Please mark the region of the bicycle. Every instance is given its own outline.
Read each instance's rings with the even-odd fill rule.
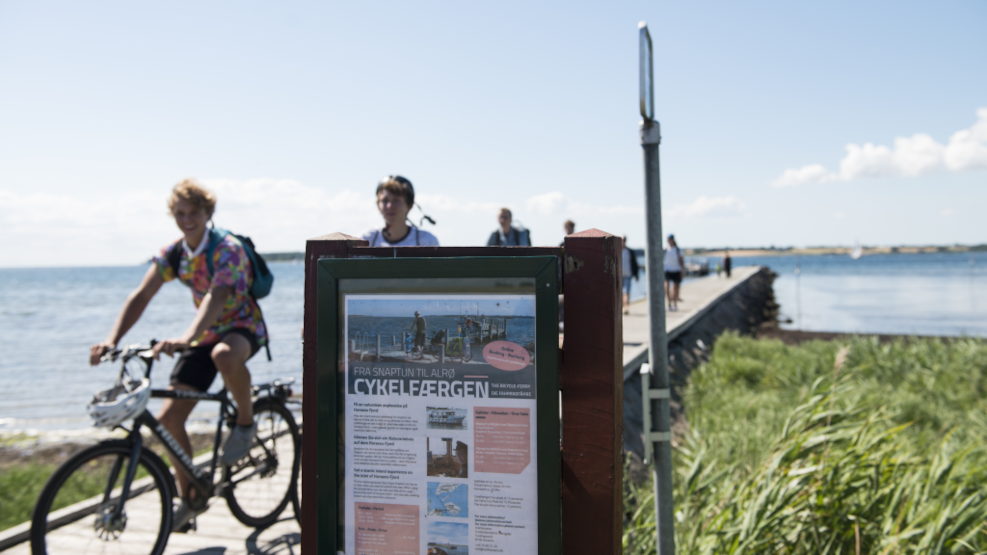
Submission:
[[[133,345],[106,353],[100,361],[121,361],[121,369],[113,388],[100,392],[90,406],[113,406],[115,415],[109,420],[90,411],[95,425],[126,430],[127,438],[102,441],[67,460],[48,479],[33,510],[30,538],[32,554],[61,553],[162,553],[172,532],[173,504],[178,497],[174,479],[164,461],[144,444],[142,429],[148,428],[188,475],[190,487],[195,490],[196,508],[204,510],[211,497],[224,497],[234,517],[247,526],[261,528],[272,524],[295,497],[300,463],[300,431],[286,403],[293,379],[252,386],[254,418],[258,425],[257,435],[248,455],[230,467],[218,462],[223,426],[233,427],[237,414],[225,388],[217,393],[150,389],[151,347]],[[197,465],[145,406],[148,398],[173,398],[220,402],[220,410],[211,459]],[[132,418],[134,424],[128,429],[123,424]]]

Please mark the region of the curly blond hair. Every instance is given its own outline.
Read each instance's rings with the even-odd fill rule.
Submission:
[[[168,205],[169,211],[173,211],[176,203],[179,199],[185,200],[198,208],[203,209],[210,218],[213,215],[216,203],[216,198],[214,193],[200,184],[193,178],[187,178],[175,185],[168,201]]]

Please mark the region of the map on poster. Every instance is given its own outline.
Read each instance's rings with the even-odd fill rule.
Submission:
[[[427,507],[426,516],[455,517],[468,518],[468,484],[428,482],[427,493]]]
[[[344,418],[345,422],[344,553],[364,555],[402,554],[429,555],[480,553],[537,553],[537,515],[535,295],[381,295],[349,294],[344,296],[345,372]]]

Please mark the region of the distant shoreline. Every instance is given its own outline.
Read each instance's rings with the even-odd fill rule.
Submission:
[[[852,251],[853,247],[810,247],[804,248],[767,249],[763,248],[735,249],[728,249],[732,257],[758,257],[801,255],[805,256],[826,255],[849,255]],[[908,246],[886,247],[871,247],[861,246],[862,255],[889,254],[921,254],[944,253],[987,252],[987,245],[977,245],[975,246]],[[725,249],[708,250],[701,249],[683,249],[683,254],[690,256],[700,256],[723,257]]]
[[[791,247],[779,248],[738,248],[734,249],[714,248],[683,248],[683,254],[689,256],[722,257],[727,249],[733,257],[755,257],[801,255],[805,256],[824,255],[849,255],[854,247],[838,246],[820,246],[816,247],[796,248]],[[973,246],[962,245],[940,246],[861,246],[863,255],[886,254],[912,254],[970,252],[987,252],[987,243]],[[291,262],[304,260],[304,252],[284,252],[282,253],[260,253],[267,262]],[[644,249],[632,249],[640,256],[644,256]]]

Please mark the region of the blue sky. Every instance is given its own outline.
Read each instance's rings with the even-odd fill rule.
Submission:
[[[534,317],[534,296],[511,296],[503,295],[494,297],[488,296],[484,297],[463,295],[461,296],[444,296],[436,301],[434,296],[418,298],[403,296],[396,298],[378,299],[365,299],[353,296],[349,297],[347,313],[351,315],[413,317],[416,310],[424,316],[439,315],[470,315]]]
[[[979,211],[987,202],[987,4],[981,2],[679,3],[672,2],[326,3],[132,3],[0,2],[0,240],[5,245],[2,266],[138,264],[178,234],[163,206],[171,185],[193,175],[218,191],[217,224],[251,236],[262,252],[303,250],[306,238],[336,231],[358,234],[381,223],[372,201],[380,176],[399,172],[414,181],[421,204],[439,223],[431,229],[444,245],[482,245],[496,225],[496,208],[510,206],[538,244],[559,244],[564,219],[629,237],[632,246],[644,245],[642,163],[637,134],[637,21],[647,20],[655,43],[656,114],[662,126],[662,193],[666,231],[674,231],[683,246],[987,243]]]
[[[457,545],[466,545],[469,539],[468,532],[468,525],[464,523],[428,522],[428,542],[431,543]]]

